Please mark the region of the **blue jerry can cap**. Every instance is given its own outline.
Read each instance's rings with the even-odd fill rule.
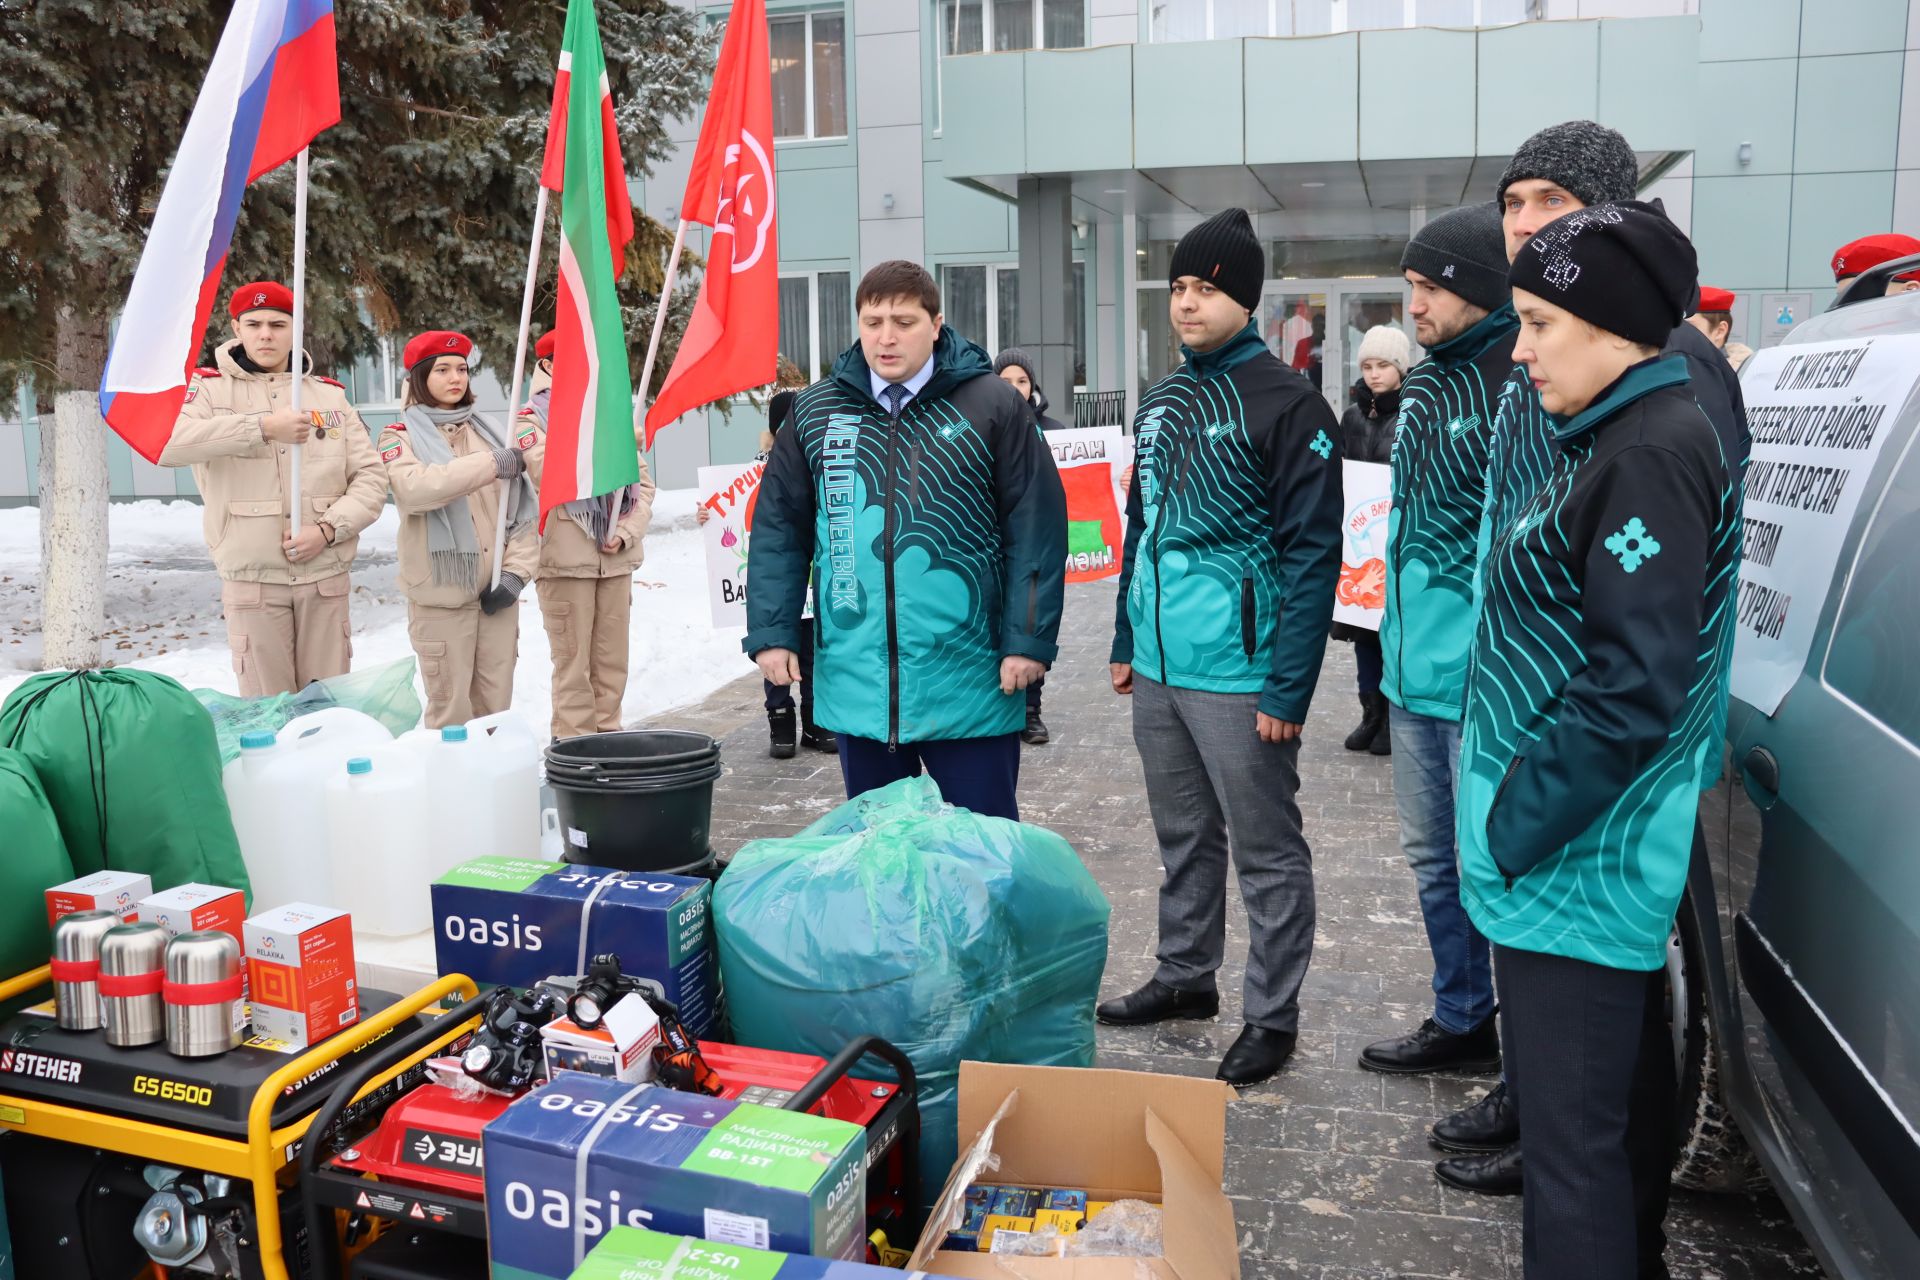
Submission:
[[[358,757],[349,760],[347,764],[348,775],[360,775],[372,773],[372,761],[365,757]]]
[[[276,733],[271,730],[247,730],[240,735],[239,743],[242,749],[260,748],[273,746],[276,742]]]

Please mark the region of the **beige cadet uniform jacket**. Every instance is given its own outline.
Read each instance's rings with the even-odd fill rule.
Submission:
[[[458,608],[475,603],[491,583],[493,548],[500,490],[490,445],[465,422],[443,429],[454,457],[447,464],[427,465],[418,460],[408,440],[409,427],[400,422],[384,429],[377,445],[397,506],[403,517],[398,543],[399,583],[412,603],[429,607]],[[462,496],[466,497],[480,558],[477,591],[432,583],[427,514]],[[532,524],[507,541],[501,569],[531,583],[539,566],[539,536]],[[536,440],[532,433],[522,433],[515,443],[530,449]]]
[[[639,458],[638,492],[633,508],[615,522],[614,529],[622,538],[621,550],[612,554],[603,553],[588,533],[557,507],[549,513],[541,546],[539,574],[541,578],[589,578],[630,577],[644,560],[644,538],[649,528],[656,489],[644,457]],[[536,443],[528,461],[538,483],[539,468],[544,465],[545,431],[537,413],[531,407],[521,413],[520,428],[534,426]]]
[[[204,534],[218,573],[224,580],[291,585],[320,581],[348,571],[356,554],[358,534],[380,516],[388,484],[366,429],[339,383],[308,374],[303,379],[301,410],[320,414],[320,422],[303,446],[276,444],[263,439],[260,422],[267,413],[291,407],[291,374],[250,374],[233,361],[237,339],[217,349],[215,370],[200,369],[192,378],[173,436],[158,461],[165,467],[191,466],[204,503]],[[292,564],[283,546],[291,530],[291,448],[301,448],[302,525],[323,521],[334,528],[335,542],[306,563]]]

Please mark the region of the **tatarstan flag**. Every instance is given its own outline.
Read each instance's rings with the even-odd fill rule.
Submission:
[[[569,0],[541,179],[543,186],[560,193],[559,283],[555,327],[557,333],[540,500],[542,529],[549,510],[570,501],[612,493],[638,481],[638,449],[632,423],[632,389],[623,321],[615,287],[633,231],[633,220],[593,0]]]
[[[1123,546],[1124,527],[1114,491],[1111,463],[1091,462],[1061,467],[1060,476],[1066,498],[1068,525],[1068,558],[1065,575],[1068,582],[1091,581],[1118,575]]]

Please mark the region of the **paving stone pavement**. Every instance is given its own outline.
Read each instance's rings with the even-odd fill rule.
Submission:
[[[1333,643],[1306,731],[1300,802],[1316,865],[1318,929],[1313,963],[1302,990],[1300,1046],[1288,1067],[1270,1083],[1247,1090],[1229,1112],[1227,1190],[1234,1200],[1247,1280],[1383,1280],[1387,1277],[1520,1280],[1520,1202],[1458,1193],[1435,1182],[1425,1128],[1433,1119],[1481,1096],[1492,1081],[1461,1077],[1389,1077],[1360,1071],[1354,1061],[1365,1042],[1415,1026],[1430,1012],[1430,965],[1410,872],[1399,854],[1388,759],[1345,752],[1339,743],[1358,718],[1350,647]],[[1099,583],[1069,587],[1061,656],[1046,684],[1044,713],[1053,742],[1024,752],[1020,793],[1022,819],[1056,830],[1073,844],[1112,902],[1111,942],[1102,998],[1133,989],[1153,973],[1160,869],[1125,701],[1106,682],[1114,589]],[[844,799],[836,759],[811,752],[782,762],[768,758],[760,682],[751,676],[653,723],[697,729],[722,740],[726,774],[716,786],[713,841],[725,855],[750,839],[788,836]],[[1668,1223],[1668,1260],[1674,1280],[1768,1280],[1821,1274],[1784,1210],[1772,1195],[1726,1197],[1676,1192]],[[1237,895],[1231,892],[1220,1018],[1137,1029],[1099,1028],[1100,1066],[1210,1076],[1237,1031],[1247,934]]]

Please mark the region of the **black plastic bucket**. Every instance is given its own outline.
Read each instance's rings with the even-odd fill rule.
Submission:
[[[714,858],[709,844],[713,783],[721,774],[720,745],[707,735],[675,730],[634,730],[574,737],[555,742],[546,752],[547,783],[552,789],[565,846],[564,859],[568,862],[630,871],[700,875]]]

